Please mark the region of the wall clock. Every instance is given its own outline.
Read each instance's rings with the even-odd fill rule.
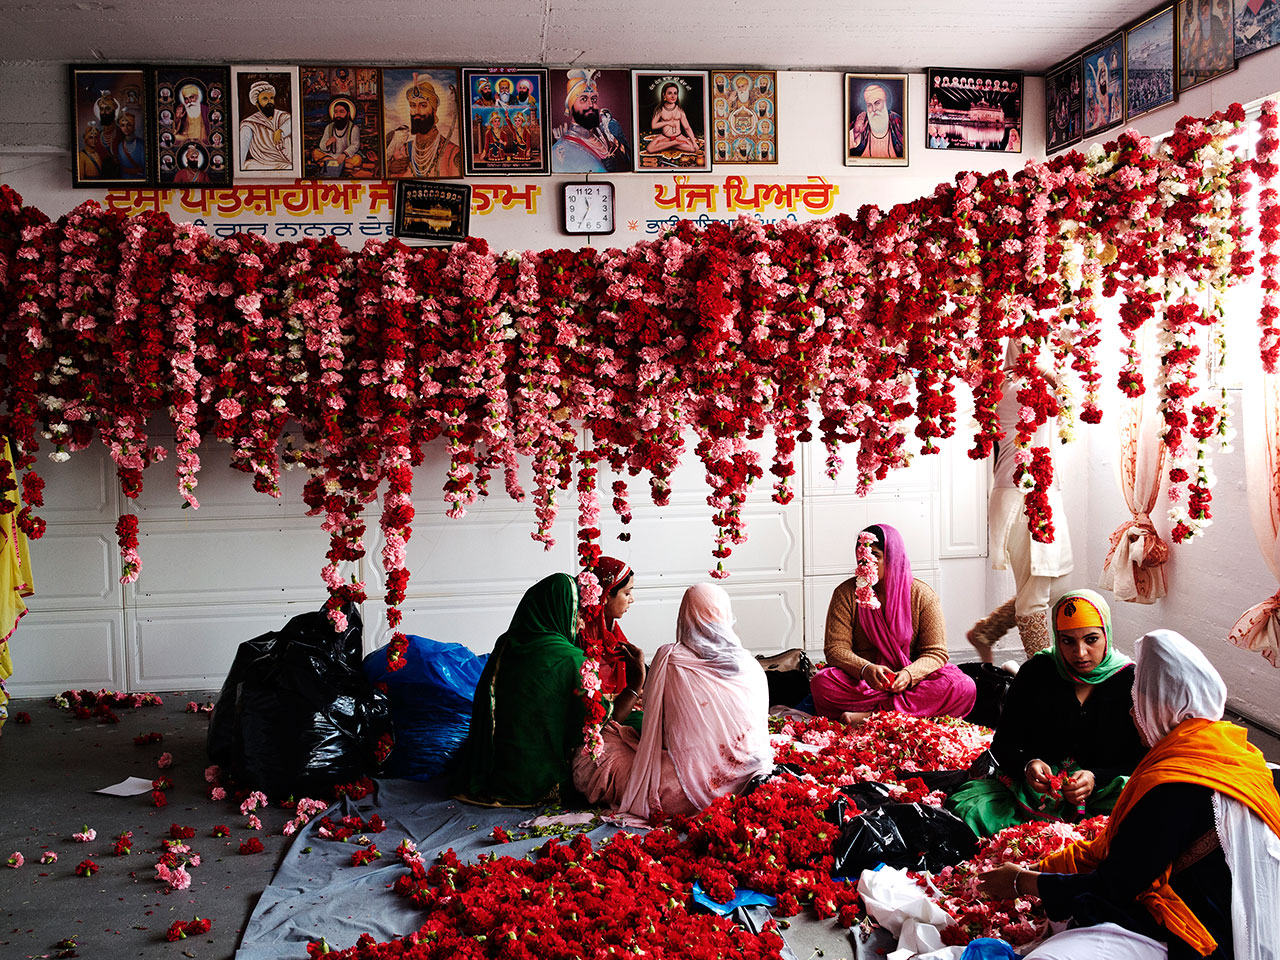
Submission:
[[[577,235],[611,235],[615,230],[614,197],[614,184],[603,181],[563,183],[561,221],[564,232]]]

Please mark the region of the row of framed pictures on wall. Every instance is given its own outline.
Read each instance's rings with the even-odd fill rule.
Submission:
[[[1046,151],[1053,152],[1092,137],[1174,102],[1180,93],[1233,71],[1238,60],[1280,44],[1280,0],[1175,0],[1054,67],[1046,75]]]
[[[143,185],[202,187],[296,179],[450,179],[466,175],[708,171],[714,163],[777,163],[777,75],[767,70],[582,69],[252,65],[224,66],[149,66],[93,64],[70,66],[76,163],[72,166],[74,186]]]

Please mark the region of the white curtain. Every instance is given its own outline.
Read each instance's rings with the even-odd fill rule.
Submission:
[[[1168,594],[1164,566],[1169,556],[1168,544],[1158,534],[1149,516],[1157,501],[1164,473],[1165,447],[1158,434],[1158,415],[1152,389],[1123,405],[1119,427],[1120,451],[1118,462],[1118,477],[1120,488],[1132,516],[1110,536],[1110,548],[1103,567],[1098,587],[1112,592],[1117,600],[1149,604]]]
[[[1261,552],[1273,575],[1280,581],[1280,375],[1261,374],[1259,378],[1250,378],[1244,397],[1245,446],[1247,495],[1254,532]],[[1280,667],[1280,590],[1270,597],[1248,609],[1237,621],[1228,635],[1228,641],[1240,647],[1259,652],[1276,667]]]

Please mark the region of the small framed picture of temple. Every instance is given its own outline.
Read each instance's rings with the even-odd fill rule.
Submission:
[[[908,149],[907,76],[899,74],[875,74],[845,73],[844,78],[844,137],[846,166],[908,166]]]
[[[777,75],[775,71],[724,68],[711,71],[711,91],[714,164],[774,164],[778,161],[777,120]]]
[[[75,150],[72,167],[72,187],[143,186],[154,182],[156,165],[150,123],[147,71],[139,66],[93,64],[69,66],[71,120]]]
[[[235,132],[234,173],[236,179],[251,183],[302,178],[301,144],[302,134],[299,70],[296,66],[278,65],[236,65],[231,67],[232,104],[232,120]]]
[[[154,67],[152,78],[152,102],[156,117],[155,132],[159,173],[158,180],[161,186],[206,187],[222,187],[231,185],[233,174],[232,121],[230,75],[226,67],[200,66]]]
[[[1081,57],[1075,56],[1053,67],[1045,76],[1046,152],[1052,152],[1079,142],[1082,138],[1082,112]]]
[[[1017,72],[950,68],[930,68],[925,75],[928,100],[926,122],[926,146],[931,149],[954,149],[985,150],[1018,153],[1022,151],[1023,75]]]
[[[399,180],[396,185],[396,200],[393,233],[396,238],[425,240],[435,243],[450,243],[464,241],[468,235],[471,200],[471,187],[463,183],[447,183],[431,181]]]
[[[1178,0],[1176,15],[1178,26],[1179,65],[1178,92],[1198,86],[1235,69],[1235,11],[1232,0]]]
[[[1088,49],[1082,55],[1083,108],[1084,112],[1083,134],[1086,138],[1108,130],[1124,122],[1125,112],[1124,72],[1126,61],[1124,32],[1118,32],[1112,36]]]
[[[1126,62],[1125,75],[1126,117],[1129,121],[1175,101],[1177,76],[1174,9],[1170,5],[1126,31]]]
[[[709,171],[711,167],[711,140],[709,136],[709,75],[707,71],[669,70],[633,70],[631,74],[633,103],[635,162],[637,172],[690,171]]]
[[[465,68],[462,73],[463,92],[466,99],[466,173],[473,176],[490,174],[543,175],[550,173],[547,109],[548,72],[544,69],[498,68],[488,70]]]

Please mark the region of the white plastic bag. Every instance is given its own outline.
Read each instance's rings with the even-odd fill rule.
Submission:
[[[952,918],[902,869],[883,866],[876,870],[863,870],[857,888],[869,916],[896,937],[901,936],[906,921],[910,919],[939,929],[950,924]]]

